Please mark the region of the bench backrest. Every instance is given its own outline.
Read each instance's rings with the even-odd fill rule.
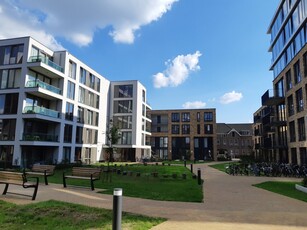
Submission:
[[[0,180],[1,182],[5,182],[19,184],[23,184],[26,180],[24,174],[24,173],[15,172],[1,171],[0,172]]]
[[[94,168],[78,167],[73,167],[72,170],[72,174],[73,176],[77,176],[90,177],[91,175],[92,174],[96,174],[93,176],[98,177],[99,177],[101,172],[101,169],[99,168]]]
[[[37,172],[44,172],[46,171],[48,173],[53,173],[55,168],[55,165],[34,165],[33,164],[32,171]]]

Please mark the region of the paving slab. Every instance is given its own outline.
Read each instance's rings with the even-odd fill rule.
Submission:
[[[286,178],[241,176],[231,176],[210,167],[206,163],[193,166],[195,174],[199,167],[204,182],[203,186],[204,192],[204,203],[173,202],[157,201],[145,199],[123,197],[123,211],[157,217],[163,217],[169,220],[151,229],[155,230],[174,229],[178,230],[201,229],[212,229],[216,230],[225,229],[229,230],[234,229],[238,230],[243,229],[270,229],[274,230],[293,229],[307,229],[307,203],[290,198],[257,188],[251,185],[267,181],[301,181],[301,179]],[[108,209],[112,209],[113,196],[109,195],[97,194],[98,189],[92,191],[89,189],[70,186],[66,188],[58,184],[49,184],[48,186],[40,184],[36,201],[27,198],[9,194],[5,196],[1,195],[0,199],[19,204],[23,204],[44,201],[51,199]],[[10,186],[10,191],[15,192],[26,192],[30,194],[33,191],[28,191],[18,186]],[[5,187],[0,184],[0,191]]]

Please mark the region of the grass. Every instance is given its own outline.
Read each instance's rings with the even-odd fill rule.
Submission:
[[[296,189],[295,188],[295,184],[299,184],[296,182],[279,182],[267,181],[269,182],[265,182],[258,184],[253,185],[253,186],[267,190],[282,195],[296,199],[306,202],[307,202],[307,194]]]
[[[230,165],[231,164],[238,164],[236,163],[230,163],[226,162],[228,163],[222,163],[211,165],[209,166],[211,167],[226,173],[226,167]]]
[[[25,229],[23,230],[32,229],[56,229],[58,230],[63,229],[67,230],[71,229],[75,230],[80,229],[112,229],[112,211],[103,209],[90,207],[74,204],[56,201],[49,201],[24,205],[17,205],[0,200],[0,221],[1,229]],[[150,229],[154,226],[166,220],[162,218],[154,218],[126,213],[122,213],[122,225],[123,229],[132,230],[145,230]]]
[[[176,165],[178,164],[183,165],[184,163],[184,161],[182,160],[165,160],[161,162],[164,162],[162,163]],[[186,160],[186,165],[195,164],[200,164],[209,163],[213,161],[195,161],[195,162],[190,160]],[[161,164],[160,162],[159,164]]]
[[[192,178],[193,176],[189,169],[182,166],[173,166],[151,165],[143,166],[145,165],[126,165],[128,166],[116,167],[116,169],[123,169],[120,171],[133,172],[132,176],[128,175],[117,174],[116,172],[111,173],[111,182],[108,180],[103,180],[95,181],[95,188],[106,189],[101,193],[109,194],[113,194],[114,188],[123,188],[123,196],[135,197],[149,199],[167,201],[196,202],[203,202],[203,195],[202,186],[198,185],[197,180]],[[56,174],[48,179],[50,183],[54,183],[63,184],[62,175],[64,170],[56,170]],[[67,182],[68,186],[72,185],[89,187],[89,181],[85,180],[68,179]],[[153,172],[159,173],[157,177],[152,176]],[[186,179],[182,179],[182,174],[186,174]],[[135,176],[137,172],[141,173],[139,177]],[[173,174],[177,174],[177,178],[172,177]],[[71,169],[66,169],[68,175],[70,170]],[[104,172],[103,175],[107,175]],[[40,181],[43,181],[41,177]]]

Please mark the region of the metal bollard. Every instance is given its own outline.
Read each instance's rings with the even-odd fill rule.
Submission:
[[[190,166],[191,170],[190,168],[191,173],[193,173],[193,164],[191,164]]]
[[[198,185],[201,185],[201,171],[199,167],[198,170]]]
[[[186,167],[186,160],[184,160],[184,167]]]
[[[120,188],[115,188],[113,192],[113,217],[112,226],[112,230],[121,230],[121,226],[122,212],[122,189]]]

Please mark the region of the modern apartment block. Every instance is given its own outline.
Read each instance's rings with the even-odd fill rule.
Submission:
[[[268,32],[271,36],[271,42],[269,50],[272,54],[271,70],[273,70],[274,77],[273,84],[273,90],[268,90],[262,97],[262,107],[254,114],[255,122],[255,131],[259,131],[262,125],[263,133],[258,133],[263,141],[257,142],[258,146],[258,154],[272,161],[283,162],[287,162],[297,164],[307,164],[306,118],[307,112],[307,48],[306,44],[307,40],[307,0],[281,0],[276,12],[269,27]]]
[[[150,111],[152,123],[151,124],[151,140],[152,154],[160,159],[170,159],[168,160],[184,159],[199,160],[216,159],[216,113],[215,109],[184,109],[182,110],[154,110]]]
[[[114,117],[115,121],[121,124],[122,137],[118,146],[118,154],[122,151],[127,152],[126,159],[134,160],[138,154],[150,152],[150,146],[144,141],[149,133],[142,127],[151,120],[146,117],[146,108],[150,107],[146,103],[146,90],[138,81],[111,82],[66,51],[53,51],[30,37],[0,40],[0,162],[4,168],[12,165],[27,166],[37,163],[49,163],[72,162],[80,160],[85,163],[92,163],[104,159],[104,148],[107,144],[106,137],[109,121]]]
[[[232,158],[244,156],[251,156],[253,152],[253,123],[231,124],[221,123],[217,123],[217,151],[218,153],[227,155]]]

